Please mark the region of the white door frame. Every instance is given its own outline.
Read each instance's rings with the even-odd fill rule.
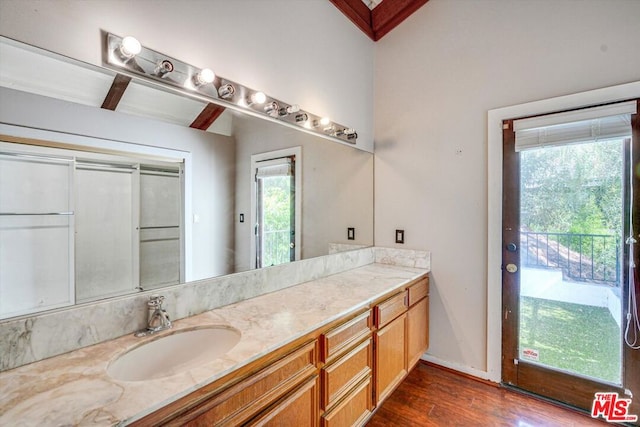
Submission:
[[[631,99],[640,97],[640,81],[630,83],[517,105],[492,110],[488,111],[488,183],[487,288],[487,374],[490,381],[501,382],[502,318],[502,268],[502,167],[503,153],[502,148],[503,120],[520,117],[545,114],[588,106]]]

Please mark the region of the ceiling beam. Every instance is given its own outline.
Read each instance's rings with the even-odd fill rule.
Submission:
[[[215,121],[225,110],[226,108],[213,103],[208,103],[195,120],[191,123],[190,127],[193,128],[203,130],[207,130]]]
[[[116,74],[113,82],[102,104],[101,108],[111,110],[115,110],[121,99],[131,80],[131,77],[120,74]]]
[[[422,6],[429,0],[384,0],[371,11],[372,21],[372,28],[375,41],[379,40],[385,35],[397,26]]]
[[[384,0],[371,10],[366,6],[362,0],[329,0],[335,6],[369,37],[374,41],[379,40],[422,6],[428,2],[428,0]]]

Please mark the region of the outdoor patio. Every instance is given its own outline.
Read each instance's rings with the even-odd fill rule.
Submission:
[[[619,327],[621,326],[621,315],[620,288],[604,284],[593,284],[582,282],[567,281],[563,279],[563,271],[554,269],[523,267],[521,271],[521,296],[599,307],[606,307]]]

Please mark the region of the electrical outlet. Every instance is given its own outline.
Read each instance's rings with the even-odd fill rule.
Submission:
[[[349,229],[348,227],[347,238],[349,240],[355,240],[355,228],[351,227]]]
[[[400,244],[404,244],[404,230],[395,230],[395,243]]]
[[[239,221],[240,223],[244,223],[245,219],[244,214],[242,213],[240,214],[239,215]]]

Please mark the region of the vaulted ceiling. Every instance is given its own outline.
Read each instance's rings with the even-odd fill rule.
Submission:
[[[374,41],[378,41],[422,6],[429,0],[329,0],[359,28]]]

